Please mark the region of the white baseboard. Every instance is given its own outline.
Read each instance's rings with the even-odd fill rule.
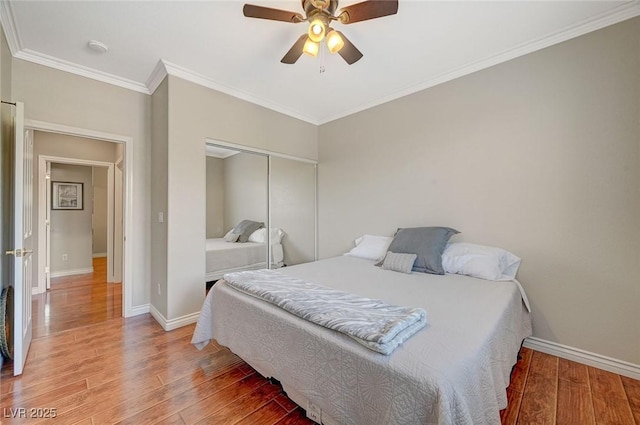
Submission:
[[[631,363],[568,346],[534,337],[530,337],[525,339],[523,346],[531,349],[590,366],[608,371],[635,379],[640,380],[640,365]]]
[[[107,253],[105,252],[103,253],[95,253],[93,254],[93,258],[100,258],[107,257]]]
[[[148,313],[150,312],[150,304],[145,304],[137,306],[133,306],[131,310],[131,315],[130,317]]]
[[[69,276],[82,274],[86,274],[93,273],[94,271],[93,267],[89,267],[91,268],[72,269],[53,272],[51,272],[50,277],[53,278]]]
[[[44,291],[40,291],[40,288],[36,286],[37,287],[32,287],[32,295],[37,295],[46,292],[46,290]]]
[[[150,305],[149,311],[154,318],[162,327],[166,331],[170,331],[181,327],[187,325],[197,322],[200,312],[198,312],[183,316],[173,319],[168,320],[152,305]]]

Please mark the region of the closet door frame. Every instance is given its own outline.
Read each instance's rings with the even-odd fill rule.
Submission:
[[[310,159],[247,146],[215,139],[205,138],[205,147],[210,146],[224,148],[246,153],[255,154],[267,157],[267,229],[271,228],[271,170],[271,161],[272,157],[280,158],[312,164],[314,167],[314,261],[318,261],[318,166],[318,161]],[[272,264],[271,249],[267,249],[267,263],[270,269]],[[267,246],[271,247],[271,232],[267,231]]]

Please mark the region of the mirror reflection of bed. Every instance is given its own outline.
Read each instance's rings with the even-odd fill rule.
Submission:
[[[226,146],[206,144],[206,286],[207,290],[226,273],[267,268],[273,269],[313,261],[316,255],[315,225],[316,171],[314,163],[262,153],[244,151]],[[239,228],[251,222],[253,227]]]

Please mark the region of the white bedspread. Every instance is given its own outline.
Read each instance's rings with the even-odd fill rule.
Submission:
[[[206,270],[207,280],[220,277],[227,272],[248,269],[266,268],[266,255],[265,244],[252,242],[240,243],[233,243],[227,242],[222,238],[206,239]],[[283,252],[281,244],[272,244],[272,263],[279,266],[283,260]]]
[[[214,286],[204,303],[192,342],[201,347],[214,338],[240,356],[262,373],[280,380],[285,388],[292,388],[340,424],[382,424],[500,425],[499,410],[507,406],[506,388],[522,340],[531,334],[531,320],[515,282],[494,282],[457,275],[438,276],[415,273],[408,275],[380,269],[368,261],[345,256],[281,269],[287,275],[395,304],[421,307],[428,311],[430,326],[413,336],[388,357],[364,348],[348,337],[308,322],[263,301],[236,291],[223,282]]]

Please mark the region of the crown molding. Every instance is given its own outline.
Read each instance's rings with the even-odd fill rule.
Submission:
[[[117,76],[104,72],[80,65],[27,49],[23,49],[15,54],[14,57],[20,59],[35,63],[56,69],[99,81],[103,82],[145,94],[150,94],[145,84]]]
[[[640,0],[634,0],[626,4],[617,7],[604,13],[567,27],[534,41],[525,43],[500,53],[468,64],[446,73],[441,74],[422,83],[406,88],[391,95],[379,98],[338,114],[323,117],[319,119],[319,125],[327,123],[397,99],[490,67],[545,48],[626,20],[640,15]]]
[[[208,88],[212,89],[249,102],[286,115],[316,125],[320,124],[316,118],[301,114],[288,108],[257,97],[239,89],[228,86],[200,74],[198,74],[178,65],[162,60],[166,70],[167,74],[183,79]]]
[[[156,65],[154,69],[147,80],[146,87],[150,94],[153,94],[168,74],[163,60],[161,58]]]
[[[11,52],[14,57],[117,86],[146,94],[152,94],[168,74],[243,100],[315,125],[321,125],[394,100],[516,58],[640,15],[640,0],[634,0],[598,15],[531,42],[525,43],[500,53],[468,64],[446,73],[441,74],[419,84],[408,87],[391,95],[379,98],[334,115],[319,117],[312,117],[286,107],[255,96],[237,88],[231,87],[178,65],[160,59],[145,83],[134,81],[23,48],[10,3],[4,0],[0,0],[0,20]]]
[[[3,28],[8,45],[12,55],[15,56],[18,52],[22,50],[22,42],[16,25],[15,24],[15,19],[11,5],[8,1],[0,0],[0,22]]]
[[[13,57],[42,65],[88,78],[146,94],[151,94],[145,84],[80,65],[28,49],[24,49],[16,23],[10,1],[0,0],[0,24],[2,25],[9,48]]]

